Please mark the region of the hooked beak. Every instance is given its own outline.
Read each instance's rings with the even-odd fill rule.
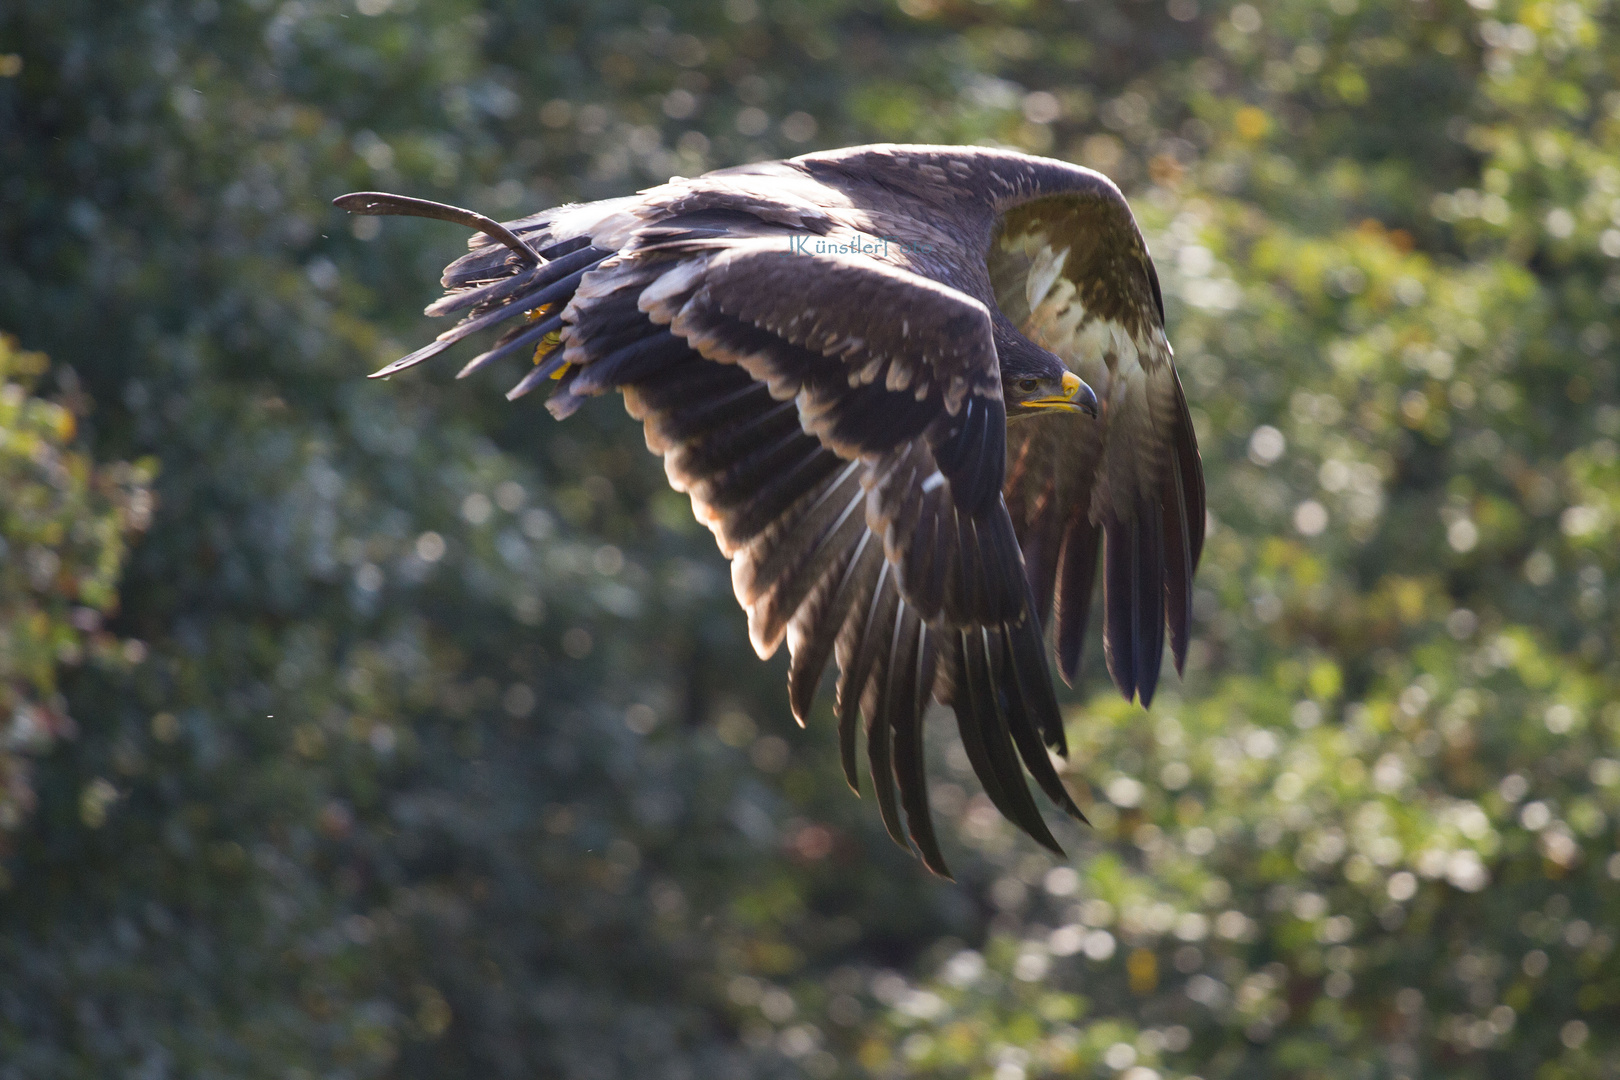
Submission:
[[[1094,390],[1072,372],[1065,372],[1062,378],[1062,396],[1034,399],[1024,402],[1025,407],[1038,408],[1056,408],[1084,412],[1095,419],[1098,412],[1098,402]]]

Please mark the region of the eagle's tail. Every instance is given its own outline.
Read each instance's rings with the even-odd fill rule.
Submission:
[[[435,202],[384,193],[363,192],[342,196],[334,204],[356,214],[414,216],[451,221],[477,230],[490,239],[474,238],[472,250],[446,267],[442,280],[447,293],[424,311],[432,317],[466,311],[461,321],[427,345],[374,372],[372,378],[385,378],[426,361],[472,334],[522,318],[516,325],[510,325],[492,347],[469,361],[457,376],[467,376],[504,357],[532,350],[535,366],[507,396],[515,398],[563,372],[565,365],[560,347],[562,313],[586,274],[613,252],[592,246],[588,236],[559,237],[554,226],[559,210],[504,224],[469,210]]]

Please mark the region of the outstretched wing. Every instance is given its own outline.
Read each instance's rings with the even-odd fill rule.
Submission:
[[[1006,492],[1043,622],[1055,616],[1055,645],[1060,671],[1071,684],[1079,671],[1099,552],[1103,560],[1105,656],[1111,676],[1125,697],[1151,703],[1161,667],[1166,625],[1178,673],[1184,665],[1191,617],[1191,582],[1202,548],[1205,523],[1204,485],[1194,430],[1163,327],[1163,308],[1156,271],[1128,208],[1116,190],[1100,185],[1094,190],[1042,197],[1006,212],[989,253],[989,268],[1001,310],[1032,340],[1060,357],[1096,390],[1103,405],[1100,425],[1061,415],[1037,417],[1012,426]]]
[[[677,490],[684,491],[728,558],[756,651],[769,657],[785,638],[792,654],[789,700],[802,724],[829,660],[838,661],[837,715],[845,776],[855,788],[859,718],[882,818],[897,843],[909,838],[931,869],[947,874],[930,822],[922,753],[922,718],[931,698],[953,706],[972,763],[997,807],[1041,843],[1057,848],[1027,788],[1020,759],[1055,803],[1079,816],[1046,752],[1063,746],[1062,728],[1014,525],[1002,496],[1007,430],[989,310],[965,293],[862,256],[840,253],[838,232],[809,206],[711,190],[570,208],[507,225],[510,238],[473,221],[505,246],[483,241],[444,272],[448,295],[429,312],[468,311],[462,324],[378,374],[401,370],[488,326],[512,325],[464,374],[509,354],[533,355],[536,364],[509,396],[555,380],[551,411],[565,417],[588,396],[619,389]]]

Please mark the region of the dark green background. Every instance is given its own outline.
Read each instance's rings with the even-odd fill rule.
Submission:
[[[1278,0],[1272,3],[756,0],[658,5],[441,0],[8,0],[0,19],[0,326],[54,362],[37,391],[81,410],[79,447],[106,463],[156,458],[155,516],[131,544],[111,633],[142,645],[62,652],[61,686],[77,735],[4,752],[8,768],[31,760],[38,805],[6,826],[0,899],[0,1077],[530,1078],[927,1077],[1589,1077],[1619,1070],[1615,825],[1620,803],[1614,600],[1620,489],[1613,327],[1620,296],[1620,26],[1599,0]],[[1163,276],[1170,328],[1203,448],[1213,514],[1188,673],[1144,713],[1117,700],[1094,657],[1071,706],[1072,773],[1097,828],[1061,825],[1070,871],[990,812],[944,724],[934,727],[935,794],[957,883],[929,879],[842,785],[825,710],[801,733],[786,710],[783,660],[754,661],[723,563],[614,400],[556,425],[534,399],[502,401],[515,368],[455,384],[448,364],[379,384],[361,378],[439,329],[417,314],[465,237],[440,222],[348,220],[328,200],[350,189],[390,189],[511,216],[739,162],[880,139],[1004,143],[1105,170],[1131,196]]]

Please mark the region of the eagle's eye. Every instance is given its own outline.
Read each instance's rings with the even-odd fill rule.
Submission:
[[[1039,387],[1039,380],[1035,378],[1022,378],[1017,380],[1015,384],[1018,390],[1022,393],[1031,394],[1037,391]]]

